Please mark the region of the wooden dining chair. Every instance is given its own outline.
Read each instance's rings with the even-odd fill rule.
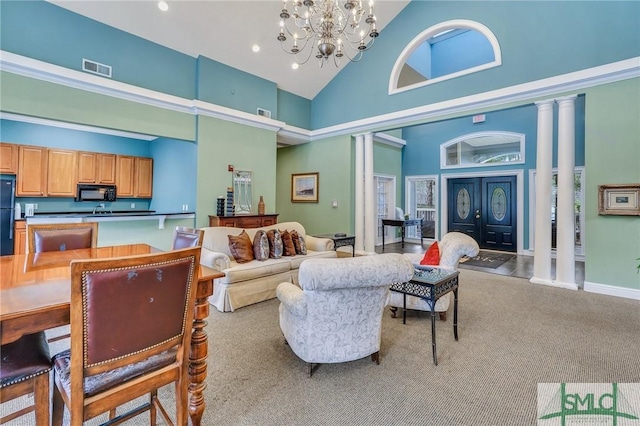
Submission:
[[[61,251],[88,248],[93,248],[97,246],[98,225],[95,221],[85,223],[40,224],[31,224],[27,226],[27,253],[38,253],[56,251]],[[51,343],[71,337],[67,326],[63,326],[56,329],[47,331],[48,342]]]
[[[116,425],[146,411],[150,411],[150,424],[155,425],[158,410],[168,425],[173,425],[157,397],[157,388],[173,383],[175,388],[176,425],[187,425],[188,411],[187,393],[188,387],[188,363],[199,268],[200,248],[189,248],[184,250],[99,260],[80,260],[71,262],[71,349],[53,356],[54,369],[53,426],[61,426],[65,406],[69,408],[71,426],[82,425],[84,421],[108,412],[111,425]],[[116,417],[116,407],[147,394],[151,397],[148,402]]]
[[[93,248],[97,246],[98,226],[97,222],[88,222],[84,223],[39,224],[29,224],[27,227],[27,253],[33,253],[70,250],[85,248]]]
[[[184,248],[201,246],[204,235],[204,231],[199,229],[195,229],[186,227],[176,226],[173,235],[172,250],[182,249]]]
[[[0,418],[0,425],[29,413],[35,411],[36,426],[49,426],[50,417],[49,402],[49,373],[52,367],[47,341],[43,332],[33,334],[26,335],[14,342],[2,345],[0,349],[1,353],[0,366],[0,403],[4,403],[25,395],[33,394],[33,404],[12,413],[6,414]]]

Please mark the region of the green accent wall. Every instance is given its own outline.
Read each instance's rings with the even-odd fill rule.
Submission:
[[[117,245],[141,243],[145,243],[162,250],[170,250],[172,245],[173,231],[176,226],[194,227],[194,219],[167,219],[164,225],[164,229],[159,229],[159,220],[153,220],[99,222],[98,229],[98,247]]]
[[[640,275],[636,269],[640,255],[640,216],[598,216],[598,186],[603,184],[640,183],[640,79],[637,78],[591,88],[586,91],[586,125],[585,156],[586,168],[585,191],[586,196],[585,273],[585,282],[610,285],[640,290]]]
[[[195,119],[193,115],[161,108],[47,82],[2,71],[0,75],[0,89],[2,96],[1,111],[72,123],[81,124],[158,136],[195,141]]]
[[[217,196],[226,196],[226,189],[232,185],[232,174],[228,170],[228,165],[233,165],[236,170],[252,171],[253,187],[253,211],[257,214],[257,206],[260,194],[264,197],[265,214],[279,213],[276,209],[276,158],[277,144],[275,132],[205,116],[198,116],[197,124],[198,142],[197,167],[197,198],[196,227],[209,226],[208,215],[215,215]]]
[[[391,175],[396,177],[396,202],[395,206],[401,207],[403,198],[402,187],[403,189],[402,170],[402,148],[379,143],[374,143],[374,148],[373,152],[374,156],[374,173],[378,174]]]
[[[353,156],[352,138],[347,135],[318,140],[311,143],[286,147],[278,149],[277,162],[277,211],[280,215],[279,222],[296,221],[302,224],[308,234],[338,233],[337,232],[353,233],[354,227],[353,219],[354,211]],[[291,203],[291,173],[319,172],[319,203]],[[338,208],[332,208],[332,200],[338,200]]]

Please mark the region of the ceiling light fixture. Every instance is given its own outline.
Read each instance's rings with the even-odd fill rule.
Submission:
[[[256,53],[260,51],[260,46],[256,44],[255,43],[252,47],[252,51]]]
[[[316,46],[315,54],[321,68],[332,56],[335,66],[339,66],[341,58],[345,55],[350,61],[357,62],[362,58],[363,52],[372,47],[375,39],[379,34],[376,28],[376,20],[373,10],[373,1],[369,1],[369,13],[363,22],[368,25],[368,30],[360,29],[361,18],[366,14],[361,1],[344,1],[343,8],[340,6],[341,0],[289,0],[293,10],[291,14],[287,8],[288,1],[284,0],[282,10],[280,14],[280,31],[277,38],[281,43],[283,50],[288,53],[295,55],[295,59],[298,64],[304,64],[309,60]],[[289,49],[284,46],[288,36],[293,39],[293,43]],[[303,53],[309,45],[308,53]]]
[[[163,1],[159,1],[158,4],[158,8],[162,11],[167,11],[169,7],[167,3],[168,2]]]

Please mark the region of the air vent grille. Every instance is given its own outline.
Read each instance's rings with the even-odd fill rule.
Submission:
[[[263,116],[267,118],[271,118],[271,111],[260,108],[257,108],[257,115],[259,116]]]
[[[86,71],[91,73],[96,74],[110,78],[111,78],[112,74],[112,67],[104,64],[98,63],[94,61],[83,59],[82,62],[82,67],[83,71]]]

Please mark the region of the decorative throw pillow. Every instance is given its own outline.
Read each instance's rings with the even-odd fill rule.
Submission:
[[[277,259],[282,257],[283,251],[283,246],[281,237],[280,233],[276,228],[271,230],[267,231],[267,236],[269,243],[269,257]]]
[[[296,254],[305,255],[307,254],[306,245],[303,237],[295,230],[294,229],[291,233],[292,240],[295,248]]]
[[[430,265],[435,266],[439,265],[440,259],[440,253],[439,248],[437,240],[429,247],[420,263],[422,265]]]
[[[250,238],[247,233],[243,229],[242,233],[237,236],[228,235],[229,243],[229,247],[230,251],[237,263],[245,263],[254,260],[253,245]]]
[[[253,244],[253,251],[255,260],[263,261],[269,258],[270,250],[269,245],[269,241],[266,232],[262,230],[260,230],[255,233]]]
[[[296,250],[290,233],[286,230],[280,232],[284,249],[284,251],[283,255],[286,256],[295,256],[296,254]]]

